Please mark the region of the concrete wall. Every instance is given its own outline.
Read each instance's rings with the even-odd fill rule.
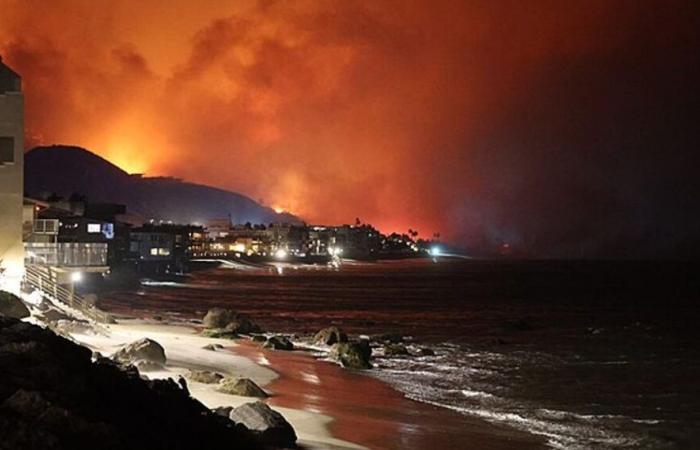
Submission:
[[[23,116],[24,108],[23,96],[21,92],[0,92],[0,137],[14,137],[14,163],[0,165],[0,258],[4,273],[0,278],[0,289],[18,292],[20,282],[24,272],[24,256],[22,235],[24,156],[24,144],[23,140],[24,124]]]

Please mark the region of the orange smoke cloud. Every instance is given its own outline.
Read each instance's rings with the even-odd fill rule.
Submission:
[[[609,2],[528,2],[398,1],[259,1],[144,1],[94,2],[89,0],[25,1],[1,0],[0,53],[24,76],[27,104],[27,144],[80,144],[132,172],[172,176],[235,190],[298,214],[311,222],[352,222],[357,216],[386,230],[416,228],[425,236],[440,230],[445,237],[463,236],[476,217],[468,213],[467,200],[481,191],[487,175],[475,169],[471,154],[476,138],[491,133],[510,103],[520,101],[545,67],[609,51],[624,40],[611,25],[618,21]]]

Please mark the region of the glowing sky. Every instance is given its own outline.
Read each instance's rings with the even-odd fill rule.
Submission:
[[[364,1],[118,0],[0,0],[0,53],[24,78],[27,106],[27,145],[68,143],[86,147],[128,171],[172,176],[241,192],[268,205],[289,210],[313,222],[348,223],[359,217],[386,230],[416,228],[425,236],[439,230],[444,237],[464,245],[485,247],[507,241],[528,248],[581,248],[632,233],[640,240],[647,231],[629,229],[639,210],[624,190],[606,183],[620,172],[609,157],[636,136],[640,125],[620,116],[659,105],[647,93],[679,81],[671,74],[695,64],[688,60],[697,39],[697,17],[691,2],[544,1]],[[682,99],[689,81],[683,78],[670,101]],[[609,127],[614,120],[620,120],[621,136]],[[624,204],[624,219],[609,212]],[[631,188],[635,195],[644,184],[639,178]],[[593,214],[602,224],[585,224]],[[614,148],[597,145],[606,138]],[[559,217],[574,214],[570,222]]]

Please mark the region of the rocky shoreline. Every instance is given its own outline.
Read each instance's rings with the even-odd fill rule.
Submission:
[[[269,448],[297,448],[297,434],[285,414],[298,421],[302,411],[286,411],[284,415],[260,401],[271,396],[258,382],[267,383],[277,375],[252,363],[231,362],[236,356],[223,350],[227,340],[246,333],[249,337],[263,331],[247,319],[227,310],[218,320],[226,326],[198,331],[190,324],[140,324],[154,331],[141,333],[137,319],[120,319],[121,324],[100,325],[81,317],[79,313],[45,299],[25,303],[18,297],[3,292],[0,301],[0,370],[3,380],[0,397],[0,449],[9,448],[84,448],[97,442],[105,442],[100,448],[188,448],[212,445],[246,449]],[[293,344],[283,336],[272,336],[263,342],[266,349],[292,350]],[[317,432],[311,436],[305,431],[306,448],[331,448],[315,446],[315,441],[334,441],[329,434]],[[178,351],[192,355],[191,360],[184,363],[170,345],[172,341],[186,341]],[[227,362],[206,364],[214,352]],[[333,448],[356,448],[338,441]],[[206,433],[206,438],[199,437],[200,432]],[[130,403],[136,411],[128,411]]]
[[[244,427],[219,416],[191,397],[185,387],[171,380],[144,380],[133,367],[120,365],[106,358],[94,358],[90,350],[40,327],[6,316],[0,316],[0,433],[0,449],[78,449],[83,448],[120,449],[146,448],[157,449],[186,449],[224,446],[245,449],[264,448],[256,436]]]

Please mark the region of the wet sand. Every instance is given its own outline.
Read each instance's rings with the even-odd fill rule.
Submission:
[[[259,364],[268,366],[281,375],[265,388],[273,393],[269,404],[324,414],[336,419],[330,424],[330,430],[335,437],[378,450],[423,450],[427,449],[444,450],[487,449],[542,449],[546,447],[543,440],[528,434],[467,417],[455,412],[410,400],[380,380],[341,368],[331,363],[316,360],[313,356],[303,352],[287,352],[267,350],[252,342],[237,341],[238,345],[230,350]]]

